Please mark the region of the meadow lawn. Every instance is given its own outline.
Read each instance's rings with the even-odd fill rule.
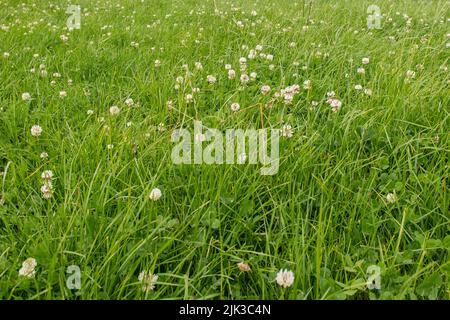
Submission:
[[[449,206],[450,102],[448,61],[450,45],[450,2],[443,0],[238,0],[142,0],[50,1],[0,0],[0,299],[450,299],[450,221]],[[171,158],[174,134],[181,128],[191,129],[195,119],[214,129],[280,129],[278,173],[261,176],[261,164],[175,164]],[[380,28],[368,28],[368,7],[378,5],[381,15]],[[74,16],[68,5],[81,6],[80,28],[68,29],[66,21]]]

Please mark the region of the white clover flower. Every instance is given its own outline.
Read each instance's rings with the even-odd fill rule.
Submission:
[[[154,290],[156,283],[158,279],[158,275],[154,275],[148,272],[141,272],[138,277],[139,282],[143,283],[142,284],[142,289],[145,293],[146,292]]]
[[[173,102],[172,100],[168,100],[166,103],[168,111],[172,111],[174,107]]]
[[[251,72],[250,74],[250,78],[252,81],[256,80],[257,76],[257,73],[255,72]]]
[[[129,107],[132,107],[134,104],[134,102],[132,98],[127,98],[124,103]]]
[[[339,111],[342,105],[342,102],[340,100],[336,99],[332,98],[334,99],[330,99],[329,103],[332,108],[332,111],[335,112]]]
[[[28,278],[34,278],[36,271],[35,273],[35,268],[37,265],[37,263],[35,259],[33,258],[27,258],[22,264],[22,266],[19,271],[19,276],[25,277]]]
[[[50,170],[46,170],[42,172],[41,177],[44,180],[51,181],[53,178],[53,172]]]
[[[94,110],[89,109],[88,111],[87,109],[87,115],[93,115],[94,114]]]
[[[370,60],[370,59],[366,57],[362,59],[362,64],[366,65],[369,64]]]
[[[34,125],[32,126],[30,131],[31,131],[32,136],[37,137],[41,135],[43,130],[39,125]]]
[[[203,68],[202,64],[199,62],[195,62],[195,68],[198,70],[202,70]]]
[[[157,69],[158,68],[161,66],[161,61],[157,59],[157,60],[154,61],[154,65]]]
[[[4,58],[6,59],[10,57],[10,54],[8,52],[4,52],[3,55]]]
[[[362,85],[358,84],[357,85],[356,84],[354,88],[356,89],[354,90],[362,90],[363,89]]]
[[[392,204],[396,202],[398,201],[396,200],[398,200],[396,195],[392,193],[388,193],[386,196],[386,199],[388,203]]]
[[[248,75],[246,74],[242,74],[240,77],[240,79],[241,83],[246,84],[250,79]]]
[[[306,90],[310,90],[312,87],[311,80],[305,80],[303,83],[303,88]]]
[[[273,55],[271,54],[267,54],[266,58],[268,61],[272,61],[273,59]]]
[[[258,51],[262,51],[263,50],[263,46],[261,45],[256,45],[255,50]]]
[[[231,81],[232,80],[235,78],[236,74],[235,70],[231,69],[229,69],[228,72],[228,77]]]
[[[161,122],[162,123],[159,123],[157,128],[159,132],[163,132],[166,131],[165,124]]]
[[[63,42],[67,42],[69,38],[65,35],[61,35],[60,38]]]
[[[230,70],[232,68],[231,64],[225,64],[224,68],[226,69],[224,70]]]
[[[178,76],[176,79],[176,82],[180,84],[183,83],[184,79],[182,76]]]
[[[283,137],[290,138],[293,136],[294,131],[291,126],[292,125],[286,124],[282,126],[281,134]]]
[[[40,158],[44,160],[48,158],[48,153],[47,152],[43,152],[40,154]]]
[[[261,88],[261,92],[264,96],[265,95],[270,92],[271,89],[269,85],[263,85]]]
[[[248,55],[248,59],[250,60],[254,60],[252,59],[256,58],[257,52],[256,54],[256,50],[252,50],[254,49],[250,50],[249,54]]]
[[[285,90],[286,93],[293,94],[297,94],[300,90],[300,86],[296,84],[294,84],[294,85],[286,87]]]
[[[286,288],[292,286],[294,282],[294,276],[293,272],[286,269],[282,269],[277,273],[276,277],[276,281],[281,287]]]
[[[250,267],[247,263],[241,262],[239,262],[237,265],[240,271],[244,272],[248,272],[252,270],[251,269]]]
[[[271,64],[269,66],[269,70],[272,71],[275,69],[275,65]]]
[[[360,74],[365,74],[365,69],[362,67],[360,67],[357,69],[357,73]]]
[[[60,91],[59,93],[59,97],[62,98],[68,97],[67,96],[67,92],[65,91]]]
[[[114,116],[120,113],[120,108],[114,105],[115,106],[111,106],[109,110],[110,114],[113,116]]]
[[[212,75],[208,75],[207,78],[208,83],[211,84],[215,84],[217,79],[216,78],[216,77]]]
[[[365,90],[364,88],[364,93],[369,96],[373,95],[372,94],[372,90],[368,88],[366,88]]]
[[[114,148],[114,144],[108,144],[107,147],[108,150],[112,150]]]
[[[29,101],[31,100],[31,96],[30,93],[26,92],[22,94],[22,100],[25,101]]]
[[[193,95],[191,94],[186,94],[185,99],[186,103],[191,103],[193,100]]]
[[[241,57],[239,60],[239,63],[242,65],[247,63],[247,59],[245,57]]]
[[[416,74],[415,71],[411,70],[408,70],[406,73],[406,77],[410,79],[411,79],[415,78]]]
[[[293,94],[286,93],[285,95],[284,93],[284,104],[288,105],[292,104],[292,102],[294,98]]]
[[[40,190],[44,199],[48,199],[51,198],[52,194],[52,183],[50,181],[46,181],[44,185],[42,185]]]
[[[240,107],[239,103],[235,102],[233,103],[232,103],[230,107],[232,111],[237,111],[241,108]]]
[[[151,190],[149,197],[151,200],[156,201],[160,199],[162,195],[162,193],[160,189],[159,188],[155,188]]]

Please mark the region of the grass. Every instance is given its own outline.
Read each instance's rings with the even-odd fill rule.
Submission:
[[[81,29],[67,31],[67,1],[26,1],[0,0],[0,180],[0,299],[450,299],[449,140],[448,4],[445,0],[266,1],[183,0],[173,1],[76,1],[82,8]],[[261,176],[258,165],[178,165],[171,163],[172,130],[191,126],[195,119],[212,128],[279,128],[288,123],[294,128],[293,137],[280,139],[280,169],[274,176]],[[248,72],[257,72],[257,79],[242,87],[239,80],[239,59],[260,43],[263,53],[273,55],[273,62],[259,57],[247,61]],[[290,106],[276,100],[271,109],[264,106],[275,91],[297,83],[302,88]],[[367,30],[367,6],[377,4],[383,16],[381,29]],[[70,290],[66,285],[69,265],[78,265],[81,271],[81,290]],[[375,265],[381,268],[381,290],[367,289],[367,267]],[[44,199],[40,191],[44,169],[54,172],[52,198]],[[281,268],[294,271],[295,279],[291,287],[282,289],[274,279]],[[138,276],[143,270],[159,276],[154,290],[143,292]],[[37,262],[35,278],[18,276],[23,261],[32,256]],[[334,113],[325,99],[331,90],[342,103],[340,111]],[[158,202],[148,198],[155,186],[163,191]],[[231,64],[237,75],[235,80],[229,80],[224,65]],[[193,103],[187,104],[184,96],[198,86]],[[39,137],[32,136],[29,129],[36,124],[44,130]],[[251,267],[251,272],[240,272],[236,263],[244,261]],[[264,83],[272,88],[266,97],[259,91]],[[185,78],[178,91],[174,89],[177,75]],[[357,84],[372,90],[372,96],[354,88]],[[114,117],[108,111],[113,104],[122,110]],[[241,111],[230,111],[231,102],[240,102]],[[205,80],[208,74],[218,77],[213,86]],[[313,88],[303,90],[303,81],[310,80]],[[25,91],[31,94],[30,102],[20,98]],[[125,106],[126,98],[133,98],[134,107]],[[188,78],[182,65],[187,64],[192,75]],[[44,65],[48,76],[41,76],[40,64]],[[196,61],[202,62],[203,70],[193,68]],[[415,71],[415,78],[406,77],[407,70]],[[365,75],[357,74],[358,67],[365,67]],[[60,98],[59,91],[67,91],[67,97]],[[168,100],[173,100],[173,110],[167,107]],[[368,56],[370,64],[360,62]],[[69,35],[65,43],[60,36]]]

